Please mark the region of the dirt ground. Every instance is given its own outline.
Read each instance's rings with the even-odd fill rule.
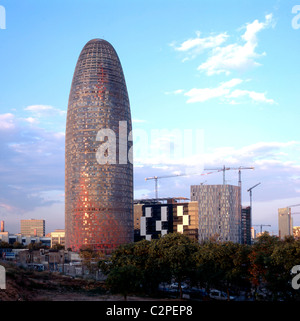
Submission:
[[[11,265],[6,265],[6,289],[0,289],[0,301],[124,301],[124,297],[120,295],[112,295],[106,290],[103,282],[73,278],[56,273],[30,271]],[[156,301],[157,299],[145,297],[128,296],[126,301]]]

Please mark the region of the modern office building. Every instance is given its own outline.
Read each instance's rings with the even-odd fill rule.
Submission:
[[[144,239],[148,240],[157,239],[166,234],[176,232],[186,235],[194,240],[198,240],[198,203],[196,202],[178,201],[184,198],[160,198],[162,199],[144,200],[135,200],[134,209],[135,242]]]
[[[278,222],[279,234],[279,238],[283,238],[286,236],[294,235],[293,234],[293,224],[292,220],[291,209],[290,207],[285,207],[287,208],[279,208],[278,211]]]
[[[240,187],[231,185],[224,184],[222,185],[191,185],[191,201],[198,201],[199,211],[199,242],[205,241],[214,238],[221,241],[230,241],[240,243],[241,241],[241,212]]]
[[[250,245],[252,243],[251,238],[251,207],[249,206],[245,207],[242,207],[241,218],[241,243]]]
[[[131,132],[132,128],[130,107],[126,84],[121,64],[116,52],[109,42],[99,39],[93,39],[86,44],[80,54],[74,74],[69,98],[66,127],[65,170],[65,219],[66,247],[76,251],[85,246],[108,253],[119,245],[133,241],[133,176]]]
[[[34,237],[44,237],[45,235],[45,220],[39,219],[30,219],[28,220],[21,220],[21,234],[25,236]]]

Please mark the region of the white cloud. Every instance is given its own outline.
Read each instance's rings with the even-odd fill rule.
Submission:
[[[220,97],[224,96],[230,92],[230,89],[220,86],[219,87],[213,88],[206,88],[198,89],[194,88],[185,93],[184,95],[188,97],[187,103],[203,102],[211,99]]]
[[[242,80],[237,78],[233,78],[235,79],[232,79],[228,81],[222,83],[220,87],[225,88],[231,88],[236,86],[242,83],[244,81]]]
[[[0,130],[8,130],[13,129],[15,128],[15,124],[14,119],[15,121],[15,117],[14,115],[10,113],[5,113],[7,114],[1,114],[0,117]]]
[[[225,33],[221,33],[217,35],[213,35],[206,37],[201,38],[200,36],[200,32],[197,32],[197,36],[198,37],[189,39],[183,42],[180,46],[176,47],[175,48],[176,51],[184,52],[188,53],[190,58],[194,58],[196,56],[200,53],[202,53],[205,49],[209,49],[214,48],[221,45],[224,41],[225,42],[228,37],[229,36]],[[190,59],[186,57],[184,60]]]
[[[64,111],[49,105],[32,105],[25,108],[26,111],[30,111],[32,113],[37,117],[46,117],[55,115],[59,115],[62,116],[66,114],[66,111]]]
[[[241,83],[243,81],[240,79],[230,79],[232,80],[219,84],[221,85],[215,88],[204,88],[198,89],[194,88],[185,93],[184,95],[188,97],[187,103],[202,102],[206,101],[210,99],[225,96],[229,94],[230,92],[230,88],[231,88]]]
[[[260,142],[239,148],[229,147],[224,147],[218,148],[204,155],[205,161],[206,164],[213,165],[219,164],[221,160],[227,163],[232,164],[251,163],[251,166],[255,165],[262,166],[274,165],[287,166],[297,166],[296,162],[293,158],[291,154],[291,149],[294,149],[298,146],[300,146],[300,142],[296,141],[291,141],[287,142]]]
[[[32,117],[28,117],[24,119],[25,121],[31,124],[39,123],[38,119]]]
[[[194,88],[184,93],[185,96],[189,97],[186,103],[204,102],[211,99],[217,98],[221,98],[222,100],[231,104],[237,104],[243,98],[250,99],[250,101],[255,102],[265,103],[272,104],[276,102],[272,99],[268,99],[265,93],[261,93],[253,91],[237,89],[233,90],[233,88],[243,83],[243,80],[238,78],[234,78],[226,82],[221,83],[219,86],[212,88]]]
[[[24,109],[30,111],[35,112],[39,112],[47,110],[53,110],[53,107],[48,105],[32,105],[27,107]]]
[[[183,89],[180,89],[172,91],[168,92],[165,92],[166,95],[175,94],[175,95],[183,93],[185,91]]]
[[[236,90],[233,91],[226,97],[231,98],[238,98],[245,97],[245,96],[250,98],[254,101],[257,102],[261,102],[266,103],[273,104],[276,102],[272,99],[270,99],[266,98],[266,94],[264,93],[260,93],[253,91],[236,89]]]
[[[246,25],[246,32],[240,37],[245,44],[240,44],[236,43],[221,47],[220,46],[213,48],[210,56],[207,61],[201,64],[198,68],[198,70],[206,72],[208,76],[209,75],[224,73],[228,75],[233,71],[244,71],[252,67],[261,65],[255,59],[265,55],[265,53],[259,54],[255,51],[258,44],[257,33],[266,28],[272,25],[273,21],[272,13],[265,16],[265,22],[260,22],[256,20]]]
[[[189,39],[185,41],[176,47],[174,43],[172,45],[176,51],[185,53],[190,56],[184,58],[194,57],[201,53],[206,49],[211,50],[208,59],[199,66],[198,70],[205,72],[209,76],[211,75],[224,73],[228,75],[233,71],[244,71],[252,67],[259,66],[257,59],[265,55],[265,53],[257,53],[258,40],[257,36],[259,32],[269,27],[274,27],[275,23],[272,14],[267,14],[264,21],[260,22],[257,19],[252,22],[247,24],[241,28],[244,32],[240,37],[240,41],[226,45],[223,44],[229,37],[227,33],[221,33],[217,35],[201,38],[200,32],[197,32],[197,37]],[[188,97],[187,103],[204,102],[209,100],[218,98],[223,102],[233,105],[250,102],[255,103],[276,104],[275,100],[268,97],[266,92],[259,92],[252,90],[236,88],[233,91],[233,88],[249,80],[242,80],[238,78],[234,78],[229,81],[220,84],[214,87],[206,88],[193,88],[187,91],[180,89],[174,91],[166,92],[164,94],[183,94]]]

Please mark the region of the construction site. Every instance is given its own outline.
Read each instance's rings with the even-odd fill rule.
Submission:
[[[226,191],[228,184],[225,176],[227,171],[238,171],[238,178],[237,183],[232,186],[236,186],[237,194],[234,201],[237,213],[241,213],[240,222],[236,222],[236,224],[240,224],[240,230],[241,238],[233,240],[242,243],[251,244],[256,237],[266,231],[273,235],[277,235],[281,238],[288,235],[300,236],[300,228],[293,226],[292,216],[300,214],[300,212],[292,212],[291,208],[299,206],[299,204],[287,206],[283,209],[278,209],[278,214],[274,212],[273,216],[278,215],[278,233],[271,229],[272,225],[267,222],[257,224],[253,219],[253,190],[260,186],[262,182],[259,182],[248,188],[246,190],[249,195],[249,206],[243,206],[242,197],[242,171],[247,170],[253,170],[256,168],[243,166],[237,167],[228,167],[224,165],[223,167],[211,168],[204,168],[201,173],[180,173],[171,175],[167,175],[146,177],[145,181],[154,181],[154,197],[150,199],[135,200],[135,207],[139,203],[149,204],[162,203],[165,201],[179,203],[185,202],[185,203],[198,201],[199,207],[199,211],[198,215],[199,219],[198,223],[201,230],[201,225],[208,229],[214,220],[213,216],[219,215],[220,220],[222,216],[221,211],[220,201],[216,199],[200,209],[200,204],[203,200],[204,194],[198,195],[198,199],[193,196],[192,190],[196,186],[191,186],[190,198],[178,197],[168,197],[174,201],[167,200],[168,198],[161,198],[159,194],[159,181],[161,180],[192,176],[206,177],[206,176],[218,173],[222,173],[222,184],[219,185],[218,190],[219,195],[233,192]],[[208,207],[213,208],[219,202],[219,212],[214,214]],[[209,185],[204,181],[199,185],[198,189],[205,190]],[[206,234],[211,236],[219,232],[215,230],[211,230],[211,232]],[[225,201],[223,211],[227,211],[226,205],[229,201]],[[217,193],[211,190],[205,192],[209,194]],[[208,216],[210,216],[210,222],[208,225]],[[232,210],[230,216],[234,216]],[[135,223],[137,219],[135,216]],[[204,223],[205,219],[207,224]],[[176,230],[174,226],[173,230]]]

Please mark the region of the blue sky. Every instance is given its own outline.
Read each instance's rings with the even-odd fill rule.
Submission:
[[[10,232],[19,232],[19,220],[25,218],[45,218],[47,232],[64,227],[64,143],[65,121],[69,92],[77,59],[85,43],[94,38],[102,38],[114,45],[122,64],[128,89],[134,126],[135,147],[135,198],[154,197],[154,181],[144,181],[149,176],[201,172],[202,168],[253,166],[255,170],[244,170],[242,174],[244,206],[249,204],[248,188],[262,182],[253,192],[253,224],[272,224],[268,230],[277,233],[277,208],[300,203],[299,74],[300,29],[293,28],[292,21],[296,16],[291,12],[297,1],[222,1],[130,0],[126,1],[78,0],[49,1],[27,0],[0,0],[6,12],[6,29],[0,29],[0,173],[1,177],[0,214]],[[190,184],[222,184],[222,173],[201,176],[193,175],[159,180],[159,196],[189,196]],[[168,157],[179,142],[171,135],[176,131],[184,135],[184,130],[190,131],[198,148],[190,153],[180,150],[179,157]],[[226,171],[226,183],[237,184],[237,170]],[[164,134],[154,138],[154,130],[164,130]],[[148,149],[142,149],[142,137],[146,137]],[[300,216],[294,215],[294,224],[300,226]],[[195,140],[197,130],[202,133],[202,140]]]

